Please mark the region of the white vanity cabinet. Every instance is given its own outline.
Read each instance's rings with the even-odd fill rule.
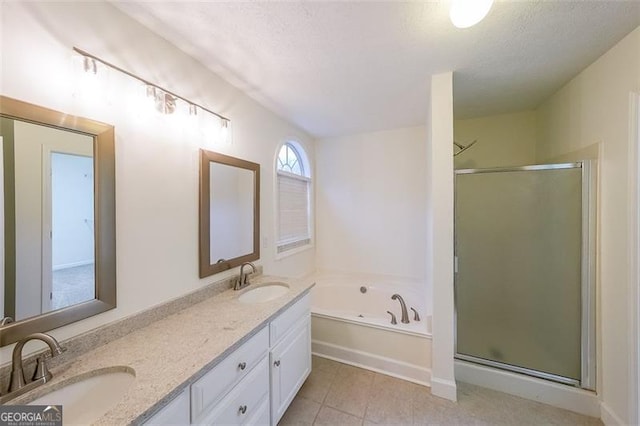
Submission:
[[[190,420],[190,406],[189,408],[190,400],[189,390],[188,388],[183,391],[166,405],[157,413],[144,423],[146,425],[184,425],[189,424]]]
[[[310,295],[307,294],[279,315],[195,382],[145,423],[149,425],[186,424],[221,425],[276,425],[311,371],[310,304]]]
[[[268,353],[269,341],[269,327],[265,327],[257,333],[198,380],[191,385],[191,424],[244,424],[255,415],[258,409],[268,399],[269,387]]]
[[[276,425],[310,373],[311,369],[310,301],[310,294],[307,294],[286,310],[280,314],[270,322],[270,354],[271,384],[270,388],[271,410],[271,424]]]

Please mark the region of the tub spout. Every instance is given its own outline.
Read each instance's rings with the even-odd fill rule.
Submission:
[[[398,294],[395,294],[391,296],[392,300],[397,300],[400,302],[402,313],[401,318],[401,322],[405,324],[407,324],[411,321],[409,321],[407,308],[405,302],[402,297]]]

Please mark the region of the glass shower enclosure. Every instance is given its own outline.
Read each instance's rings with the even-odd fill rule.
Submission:
[[[463,360],[589,389],[595,389],[595,185],[593,163],[583,161],[574,163],[541,165],[505,168],[456,170],[455,187],[455,259],[456,346],[456,358]]]

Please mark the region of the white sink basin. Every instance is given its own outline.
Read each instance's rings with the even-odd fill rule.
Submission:
[[[259,284],[253,288],[244,292],[244,293],[239,296],[239,301],[243,303],[258,303],[270,301],[282,296],[289,291],[289,285],[281,282],[269,282],[271,283]]]
[[[63,405],[63,425],[92,424],[119,402],[135,379],[134,371],[127,367],[113,367],[69,379],[66,384],[30,402],[29,405]]]

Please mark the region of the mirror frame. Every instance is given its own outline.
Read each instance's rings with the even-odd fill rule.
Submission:
[[[199,224],[199,277],[203,278],[238,266],[245,262],[253,261],[260,259],[260,248],[259,244],[260,230],[260,165],[252,162],[206,150],[200,148]],[[253,252],[245,255],[214,264],[210,264],[210,246],[211,242],[210,233],[210,162],[246,169],[253,172],[254,178],[254,185],[253,204],[254,208],[253,235]]]
[[[95,255],[95,299],[11,323],[0,328],[0,347],[16,342],[31,333],[48,331],[95,315],[116,308],[116,247],[115,224],[115,133],[114,126],[92,120],[67,114],[0,95],[0,116],[91,136],[94,141],[94,213],[95,229],[94,233]]]

